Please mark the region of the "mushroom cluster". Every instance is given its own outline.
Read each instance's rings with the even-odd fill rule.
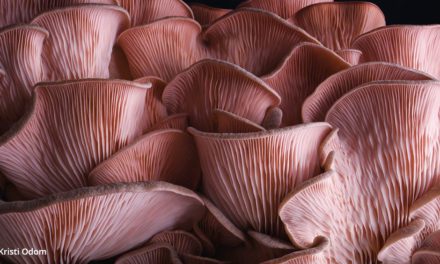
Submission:
[[[440,80],[440,25],[418,26],[406,25],[386,26],[384,14],[376,5],[366,2],[335,2],[328,0],[248,0],[232,10],[193,4],[189,6],[180,0],[0,0],[0,263],[238,263],[297,264],[440,263]]]

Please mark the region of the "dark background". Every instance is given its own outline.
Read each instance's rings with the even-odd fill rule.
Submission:
[[[433,0],[429,1],[425,0],[390,0],[374,1],[368,1],[373,2],[381,8],[385,15],[387,24],[440,24],[440,0]],[[193,2],[202,3],[213,6],[227,8],[233,8],[243,1],[237,0],[194,0],[192,1],[184,1],[188,3]],[[341,0],[337,2],[343,2],[346,0]]]

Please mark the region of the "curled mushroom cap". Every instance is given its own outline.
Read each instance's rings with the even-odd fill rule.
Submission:
[[[0,138],[0,169],[9,180],[16,185],[19,191],[27,197],[35,197],[85,186],[88,174],[95,166],[126,145],[132,142],[142,131],[141,123],[145,105],[146,87],[141,84],[126,81],[90,79],[86,80],[54,83],[40,83],[35,87],[34,103],[31,109],[16,127]]]
[[[319,235],[330,239],[330,247],[326,254],[327,261],[331,263],[371,263],[377,261],[377,254],[390,234],[409,223],[409,209],[416,199],[438,182],[439,157],[438,156],[440,129],[438,125],[438,114],[440,107],[440,101],[436,99],[440,94],[440,83],[428,81],[396,81],[370,83],[356,89],[344,96],[336,102],[327,114],[326,121],[340,131],[331,133],[322,146],[321,160],[329,172],[310,180],[283,201],[279,214],[293,243],[302,248],[308,248]]]
[[[428,73],[440,79],[440,67],[438,63],[440,59],[440,49],[438,49],[440,41],[440,25],[420,26],[398,25],[400,26],[389,26],[380,28],[364,34],[360,36],[353,42],[352,47],[362,51],[361,62],[374,61],[382,61],[396,63],[408,67],[420,70]]]
[[[144,247],[131,251],[123,255],[116,260],[114,264],[138,264],[153,263],[176,264],[182,264],[182,262],[179,258],[176,251],[172,246],[167,243],[150,243]]]
[[[175,249],[178,254],[183,255],[200,255],[202,252],[202,245],[196,236],[188,232],[181,230],[177,230],[175,231],[165,231],[158,234],[153,237],[149,242],[156,243],[167,243],[171,245]]]
[[[14,263],[27,263],[31,260],[41,263],[87,263],[91,260],[102,259],[114,256],[141,244],[157,233],[172,228],[188,229],[201,217],[204,211],[203,203],[196,194],[184,188],[162,182],[153,183],[137,183],[87,187],[30,201],[5,203],[0,204],[0,223],[3,229],[0,235],[0,247],[5,248],[34,248],[47,250],[47,255],[31,256],[23,255],[5,256],[8,260]]]
[[[393,233],[388,239],[378,255],[378,259],[384,263],[434,263],[438,262],[440,254],[440,233],[439,229],[440,223],[440,191],[437,186],[426,193],[413,204],[409,212],[410,223]]]
[[[293,18],[295,24],[301,27],[309,33],[314,36],[323,43],[323,45],[333,50],[341,50],[350,48],[353,40],[360,35],[364,33],[385,25],[385,17],[379,7],[372,3],[368,2],[332,2],[330,3],[321,3],[308,6],[302,9],[295,14]]]
[[[32,24],[38,25],[48,30],[49,34],[43,49],[43,62],[45,66],[48,80],[66,80],[86,78],[109,78],[109,67],[112,50],[116,37],[123,29],[128,27],[130,19],[128,13],[122,8],[110,5],[105,5],[89,4],[53,10],[42,14],[32,20]]]
[[[278,64],[291,50],[295,46],[301,42],[320,43],[298,27],[291,25],[284,20],[271,13],[257,10],[241,9],[230,13],[217,20],[202,31],[200,24],[191,19],[185,18],[172,18],[159,20],[148,25],[132,28],[122,33],[117,41],[126,54],[133,77],[138,78],[144,76],[157,76],[168,82],[180,72],[194,63],[205,58],[210,58],[224,60],[236,64],[257,75],[261,75],[271,72]],[[273,45],[274,41],[283,45]]]
[[[430,80],[434,78],[427,74],[394,64],[381,62],[372,62],[368,63],[364,63],[341,71],[331,76],[322,82],[316,89],[313,94],[306,99],[302,107],[302,118],[304,122],[316,122],[325,120],[325,115],[334,103],[345,94],[358,86],[372,81],[389,80]]]
[[[194,18],[191,10],[183,1],[179,0],[150,0],[146,1],[132,0],[116,0],[118,4],[128,11],[131,17],[131,26],[135,26],[147,24],[159,19],[167,17],[183,17]]]
[[[277,68],[271,74],[261,77],[267,84],[280,94],[281,99],[281,103],[280,107],[283,113],[282,126],[286,126],[301,123],[301,106],[306,97],[313,93],[316,87],[329,76],[337,72],[347,68],[351,66],[332,51],[319,45],[310,43],[305,43],[297,46],[292,51]]]
[[[213,22],[224,15],[232,11],[231,9],[226,9],[213,7],[198,3],[193,3],[189,5],[194,15],[194,19],[199,22],[202,26],[211,24]]]
[[[18,24],[27,23],[31,21],[34,17],[43,12],[54,9],[73,5],[89,3],[114,4],[114,0],[64,0],[60,1],[44,0],[17,0],[13,1],[7,0],[0,0],[0,12],[2,15],[0,18],[0,28],[3,27],[14,24]]]
[[[215,131],[221,133],[240,133],[253,132],[264,131],[265,129],[261,126],[247,119],[226,111],[220,109],[216,109],[213,111],[215,126]]]
[[[5,28],[0,31],[0,64],[3,69],[0,69],[0,135],[8,129],[23,115],[26,109],[30,105],[33,85],[44,79],[41,58],[41,54],[44,40],[47,36],[48,32],[37,26],[24,25]]]
[[[226,134],[204,133],[189,127],[190,133],[194,135],[200,159],[203,176],[203,191],[223,213],[240,229],[249,229],[279,237],[283,237],[284,233],[283,227],[278,217],[278,207],[283,198],[300,183],[320,172],[318,149],[321,142],[331,129],[327,123],[316,123],[255,133],[233,134]]]
[[[213,109],[219,109],[224,110],[235,114],[250,120],[255,123],[261,124],[268,108],[272,106],[277,106],[280,102],[279,95],[262,81],[250,73],[233,64],[215,60],[204,60],[195,64],[174,78],[166,87],[163,93],[162,100],[170,114],[181,113],[188,113],[191,125],[204,131],[214,131]]]
[[[119,182],[128,182],[149,181],[153,180],[160,181],[164,181],[184,186],[193,189],[197,187],[200,177],[200,170],[197,153],[193,140],[189,135],[179,130],[158,130],[145,135],[134,143],[126,147],[99,165],[91,171],[88,178],[89,184],[98,185]]]
[[[292,16],[301,9],[305,7],[316,3],[325,2],[331,2],[334,0],[281,0],[283,1],[277,0],[248,0],[238,6],[240,7],[248,7],[266,10],[274,13],[280,16],[285,19],[286,19]]]
[[[201,31],[200,25],[192,19],[179,17],[175,18],[162,19],[146,25],[132,28],[125,31],[118,37],[118,43],[126,55],[130,68],[130,72],[134,78],[139,78],[145,76],[157,76],[166,81],[170,81],[173,77],[183,70],[197,61],[204,57],[203,51],[199,50],[199,43],[198,36]]]

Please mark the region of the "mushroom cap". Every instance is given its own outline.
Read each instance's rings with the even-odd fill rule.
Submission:
[[[313,94],[312,94],[307,98],[302,106],[302,118],[304,122],[316,122],[325,120],[325,115],[334,103],[345,94],[356,88],[358,86],[372,81],[391,80],[431,80],[434,78],[425,73],[408,68],[395,64],[380,62],[370,62],[361,64],[341,71],[331,76],[318,85]]]
[[[394,63],[426,72],[440,79],[440,67],[438,63],[440,59],[440,49],[438,49],[440,41],[440,25],[419,26],[405,25],[394,25],[379,28],[364,34],[356,38],[353,43],[352,47],[362,52],[361,62],[376,61],[382,61]]]
[[[281,1],[277,0],[249,0],[240,4],[239,7],[246,7],[260,9],[272,12],[285,19],[289,18],[299,11],[307,6],[312,5],[316,3],[327,2],[331,2],[334,0],[285,0]]]
[[[0,31],[0,64],[2,68],[0,74],[0,135],[10,128],[25,112],[31,103],[32,99],[32,92],[34,84],[43,80],[44,76],[41,60],[41,54],[44,41],[49,32],[39,27],[30,25],[21,25],[4,28]]]
[[[127,10],[130,15],[131,19],[131,27],[152,23],[151,22],[167,17],[184,17],[193,18],[193,14],[190,8],[183,1],[179,0],[150,0],[146,1],[132,0],[116,0],[118,4],[122,7]]]
[[[385,18],[383,13],[377,5],[369,2],[329,2],[327,3],[320,3],[308,6],[300,10],[293,15],[294,24],[298,25],[320,41],[325,46],[333,50],[338,50],[349,49],[353,40],[360,35],[364,33],[380,27],[385,26]]]
[[[88,182],[92,185],[99,185],[111,183],[122,182],[159,181],[164,181],[179,185],[184,186],[190,189],[195,189],[199,182],[201,173],[195,144],[191,137],[183,131],[177,130],[165,129],[151,132],[143,136],[131,145],[125,147],[93,169],[88,176]]]
[[[438,114],[440,107],[440,101],[435,99],[440,95],[440,83],[431,81],[383,81],[363,85],[340,98],[327,113],[326,121],[339,130],[330,134],[321,147],[321,163],[330,171],[312,179],[289,195],[280,207],[279,213],[291,241],[300,248],[308,248],[317,236],[329,238],[330,247],[326,254],[327,261],[338,263],[368,263],[377,261],[377,254],[389,236],[399,228],[408,224],[410,220],[409,209],[416,200],[439,181],[437,172],[440,165],[438,156],[440,129],[438,125]]]
[[[189,132],[194,136],[198,150],[203,176],[203,191],[224,214],[239,228],[243,230],[249,229],[283,238],[284,232],[282,224],[278,217],[278,207],[284,197],[300,183],[320,172],[318,149],[323,139],[331,130],[329,125],[325,123],[315,123],[254,133],[232,134],[221,134],[200,132],[193,128],[189,128]]]
[[[28,113],[16,125],[0,138],[0,169],[25,197],[31,198],[86,186],[87,175],[95,166],[109,157],[114,153],[131,142],[142,133],[141,123],[144,110],[146,91],[145,85],[128,81],[111,80],[87,79],[86,80],[50,83],[39,83],[34,90],[34,102]]]
[[[117,35],[123,30],[129,26],[130,20],[129,15],[126,10],[120,7],[111,5],[88,4],[62,8],[46,12],[33,19],[31,23],[45,28],[50,33],[43,48],[43,62],[48,80],[56,81],[61,80],[69,80],[89,78],[109,78],[109,66],[111,59],[112,49]]]
[[[354,49],[343,49],[339,50],[336,50],[335,53],[337,54],[351,65],[355,65],[359,64],[360,59],[362,55],[362,52],[358,50]]]
[[[0,203],[0,222],[3,230],[0,234],[0,247],[5,248],[38,248],[47,250],[47,255],[30,256],[22,255],[6,256],[6,259],[15,263],[28,263],[31,258],[41,263],[86,263],[92,260],[104,259],[121,253],[139,245],[147,240],[160,231],[176,228],[188,229],[203,215],[204,209],[203,203],[196,194],[184,188],[162,182],[119,184],[93,187],[87,187],[30,201],[5,203]]]
[[[214,131],[213,110],[218,109],[227,111],[248,119],[257,124],[261,124],[264,118],[267,109],[272,106],[277,106],[280,102],[279,95],[262,81],[250,73],[233,64],[216,60],[202,60],[179,74],[166,86],[162,96],[162,100],[167,109],[169,114],[184,113],[188,113],[191,125],[204,131]]]
[[[351,66],[332,51],[320,45],[309,43],[302,43],[295,47],[279,66],[273,72],[260,78],[276,91],[280,95],[281,99],[280,109],[282,110],[283,116],[281,126],[287,126],[301,123],[301,107],[305,99],[314,92],[316,87],[329,76],[342,70],[346,69]]]
[[[34,17],[41,13],[54,9],[81,4],[93,3],[108,4],[114,4],[116,0],[62,0],[58,1],[48,0],[16,0],[12,1],[8,0],[0,0],[0,12],[2,15],[0,18],[0,28],[15,24],[29,23]]]
[[[176,251],[180,255],[200,255],[202,252],[202,245],[196,236],[188,232],[181,230],[177,230],[173,231],[165,231],[158,234],[153,237],[150,241],[152,243],[166,243],[172,246]]]

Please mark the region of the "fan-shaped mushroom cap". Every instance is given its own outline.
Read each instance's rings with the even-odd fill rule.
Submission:
[[[405,81],[371,83],[357,88],[337,101],[327,114],[326,121],[340,130],[329,135],[322,147],[322,160],[327,169],[333,170],[318,177],[313,178],[283,201],[279,214],[293,243],[302,248],[308,248],[319,235],[330,239],[330,247],[326,254],[327,261],[331,263],[368,263],[377,261],[377,254],[383,245],[387,237],[400,227],[409,223],[409,209],[416,199],[438,182],[440,131],[438,124],[438,114],[440,107],[440,83],[427,81],[411,82]]]
[[[235,134],[222,134],[206,133],[198,131],[193,128],[189,128],[189,132],[194,135],[200,159],[202,171],[204,176],[203,183],[204,192],[223,213],[236,225],[241,229],[249,229],[279,237],[284,235],[282,224],[278,217],[278,206],[284,197],[298,184],[320,172],[318,149],[323,139],[330,131],[330,126],[324,122],[255,133]]]
[[[197,187],[200,177],[200,168],[196,148],[192,139],[187,133],[179,130],[158,130],[145,135],[134,143],[126,147],[105,161],[100,164],[90,172],[88,179],[89,183],[93,185],[99,185],[118,182],[128,182],[149,181],[153,180],[160,181],[164,181],[194,189]]]
[[[149,242],[156,243],[167,243],[175,249],[178,254],[182,255],[186,254],[191,255],[200,255],[202,252],[202,245],[198,239],[192,234],[188,232],[180,230],[174,231],[165,231],[158,234],[153,237]]]
[[[189,5],[194,15],[194,19],[199,22],[199,24],[203,26],[211,24],[213,22],[224,15],[232,11],[231,9],[226,9],[213,7],[206,5],[198,3],[193,3]]]
[[[120,34],[118,39],[118,43],[124,51],[128,60],[132,77],[139,78],[145,76],[157,76],[166,81],[170,81],[173,77],[186,68],[205,56],[199,49],[200,46],[198,36],[201,31],[200,25],[192,19],[179,17],[177,18],[161,19],[150,24],[129,29]]]
[[[352,47],[362,52],[361,62],[376,61],[382,61],[396,63],[408,67],[420,70],[428,73],[440,79],[440,65],[438,62],[440,59],[440,50],[438,47],[440,44],[440,25],[422,26],[416,26],[402,25],[400,26],[389,26],[380,28],[364,34],[360,36],[353,42]]]
[[[188,113],[191,125],[204,131],[214,131],[213,109],[221,109],[230,112],[250,120],[255,123],[259,124],[263,121],[267,108],[279,105],[280,101],[279,95],[262,81],[253,75],[237,66],[230,63],[214,60],[204,60],[195,64],[174,78],[166,87],[163,93],[162,100],[169,113],[173,114],[180,113]]]
[[[297,46],[272,73],[261,78],[281,96],[281,103],[280,107],[283,113],[282,126],[286,126],[301,123],[301,106],[306,97],[313,93],[316,87],[329,76],[351,66],[332,51],[324,47],[315,44],[305,43]]]
[[[333,50],[341,50],[350,48],[352,41],[358,36],[364,33],[380,27],[385,26],[385,17],[379,7],[372,3],[368,2],[331,2],[329,3],[320,3],[308,6],[295,13],[294,18],[294,23],[302,28],[323,43],[323,45]]]
[[[248,7],[266,10],[274,13],[282,17],[282,18],[286,19],[292,16],[301,9],[305,7],[316,3],[325,2],[331,2],[334,0],[275,0],[248,0],[238,6],[240,7]]]
[[[322,82],[315,90],[313,94],[306,99],[302,107],[302,118],[304,122],[314,122],[323,121],[327,112],[335,102],[345,94],[358,86],[372,81],[389,80],[430,80],[434,78],[424,73],[394,64],[379,62],[370,62],[351,67],[345,70],[339,72],[331,76]]]
[[[167,243],[153,243],[146,246],[129,252],[123,255],[116,260],[114,264],[143,264],[150,263],[173,264],[182,264],[174,248]]]
[[[127,10],[131,17],[131,26],[137,26],[151,23],[151,22],[167,17],[183,17],[194,18],[191,10],[183,1],[179,0],[150,0],[146,1],[132,0],[116,0],[120,6]]]
[[[130,21],[128,13],[122,8],[110,5],[94,5],[82,5],[54,10],[42,14],[32,20],[32,24],[38,25],[48,30],[49,34],[43,49],[43,62],[45,66],[48,80],[66,80],[88,78],[109,78],[109,64],[111,59],[112,49],[117,35],[121,31],[129,26]]]
[[[47,255],[31,256],[23,255],[5,256],[8,260],[14,263],[28,263],[32,257],[34,262],[45,263],[86,263],[91,260],[102,259],[117,255],[144,242],[160,231],[176,228],[188,229],[201,217],[204,211],[203,203],[196,194],[184,188],[162,182],[136,183],[88,187],[31,201],[4,203],[0,204],[0,223],[3,229],[0,235],[0,247],[5,248],[35,248],[47,250]]]
[[[166,84],[164,81],[159,78],[155,77],[145,77],[134,80],[136,82],[147,84],[151,86],[147,92],[146,100],[145,105],[146,103],[144,114],[144,133],[151,129],[154,125],[158,123],[167,117],[167,111],[161,100],[164,88],[165,88]]]
[[[0,135],[4,132],[23,115],[31,100],[32,90],[34,84],[43,79],[43,73],[41,61],[41,54],[44,39],[47,37],[48,32],[37,26],[24,25],[5,28],[0,31],[0,68],[0,104]]]
[[[378,259],[385,263],[436,263],[440,250],[438,243],[440,236],[439,230],[440,228],[440,191],[437,187],[430,190],[415,202],[410,209],[409,216],[411,223],[406,226],[399,229],[390,236],[381,250],[378,255]],[[432,259],[433,262],[428,262]]]
[[[356,65],[359,64],[359,63],[362,53],[361,51],[354,49],[344,49],[340,50],[336,50],[335,53],[337,54],[347,62],[352,65]]]
[[[58,1],[48,0],[13,0],[15,1],[7,0],[0,0],[0,12],[3,16],[0,16],[0,28],[3,27],[14,24],[28,23],[34,17],[41,13],[49,10],[73,5],[89,3],[114,4],[114,0],[62,0]]]
[[[204,30],[202,37],[209,47],[210,57],[227,61],[236,64],[258,76],[272,72],[285,57],[291,52],[292,48],[302,42],[309,42],[319,44],[319,42],[299,27],[290,24],[271,13],[259,10],[245,9],[240,9],[224,16],[220,19]],[[278,46],[273,44],[278,42]]]
[[[184,131],[186,131],[186,130],[188,126],[188,114],[184,113],[180,113],[182,114],[177,114],[171,115],[165,118],[161,121],[154,125],[149,131],[152,131],[162,129],[176,129]]]
[[[30,112],[21,120],[19,125],[12,129],[0,139],[0,169],[9,180],[27,197],[35,197],[73,189],[86,185],[87,175],[95,166],[126,145],[132,142],[142,132],[141,122],[145,103],[146,89],[144,85],[137,83],[119,80],[98,80],[91,79],[87,80],[53,83],[40,83],[35,87],[34,103]]]
[[[240,133],[253,132],[264,131],[265,129],[261,126],[247,119],[229,112],[220,109],[216,109],[213,111],[215,126],[215,131],[221,133]]]
[[[211,58],[223,60],[236,64],[257,75],[261,75],[271,72],[286,55],[290,52],[293,47],[301,42],[320,43],[298,27],[291,25],[284,20],[271,13],[257,10],[242,9],[229,13],[202,31],[200,24],[191,19],[185,18],[172,18],[159,20],[148,25],[132,28],[122,33],[117,41],[127,56],[132,74],[135,78],[146,76],[158,76],[168,82],[180,72],[196,62],[205,58]],[[273,46],[274,42],[283,44]]]

